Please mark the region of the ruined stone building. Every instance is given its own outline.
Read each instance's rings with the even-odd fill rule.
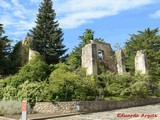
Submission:
[[[117,72],[116,64],[115,60],[114,53],[110,45],[110,44],[102,42],[91,40],[91,42],[92,43],[88,44],[82,48],[82,66],[86,68],[87,69],[87,73],[90,74],[98,74],[102,68],[104,71],[109,70],[113,72]]]
[[[120,74],[122,74],[126,72],[125,62],[125,58],[122,50],[119,50],[114,53],[114,52],[111,47],[110,44],[103,42],[92,40],[91,41],[91,42],[83,47],[82,50],[82,67],[86,68],[87,74],[93,74],[97,75],[101,73],[102,72],[109,71],[114,72]],[[146,56],[145,51],[144,51],[140,50],[142,51],[137,51],[137,54],[135,58],[135,73],[139,72],[143,74],[147,74],[146,60]]]
[[[107,43],[94,40],[91,40],[89,44],[85,45],[82,49],[82,67],[86,68],[87,74],[93,74],[97,75],[103,73],[101,72],[109,71],[120,74],[122,74],[126,72],[125,62],[125,58],[123,52],[123,50],[119,50],[114,52],[111,47],[110,44]],[[135,59],[135,73],[139,73],[139,72],[143,74],[147,74],[147,67],[146,58],[146,54],[144,50],[140,50],[139,52],[138,50]],[[36,52],[32,49],[33,47],[32,41],[33,41],[32,37],[26,37],[22,42],[21,40],[22,46],[26,46],[22,49],[21,48],[22,52],[24,51],[23,49],[26,48],[28,49],[26,53],[24,52],[28,57],[28,61],[30,61],[32,59]]]

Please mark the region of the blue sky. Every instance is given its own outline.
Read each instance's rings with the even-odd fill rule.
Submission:
[[[81,41],[77,38],[87,29],[92,29],[95,33],[95,38],[104,38],[105,42],[110,43],[113,49],[115,44],[119,43],[122,47],[129,37],[130,39],[129,34],[137,33],[140,29],[142,31],[150,26],[151,29],[155,28],[160,27],[160,0],[53,0],[53,8],[56,12],[56,20],[58,20],[61,28],[63,29],[64,35],[64,43],[69,50],[68,52],[72,51],[73,47],[79,45],[77,44]],[[0,21],[4,26],[5,34],[14,41],[19,41],[25,38],[27,33],[31,28],[35,26],[36,15],[38,12],[39,5],[42,0],[0,0]]]

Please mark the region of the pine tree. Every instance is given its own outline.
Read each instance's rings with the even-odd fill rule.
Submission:
[[[11,47],[10,43],[11,41],[6,37],[8,36],[3,36],[3,33],[6,31],[3,30],[3,26],[4,25],[0,24],[0,76],[2,76],[6,75],[10,73],[10,68],[9,70],[10,66],[10,61],[11,63],[10,58]]]
[[[66,48],[65,50],[65,45],[62,44],[63,40],[63,33],[61,28],[59,28],[59,26],[58,21],[55,21],[55,18],[56,14],[54,9],[52,9],[52,0],[44,0],[41,4],[39,9],[39,13],[37,14],[36,27],[35,27],[31,30],[30,31],[33,38],[33,44],[32,49],[36,50],[37,51],[44,57],[45,61],[49,64],[54,63],[58,63],[63,57],[63,56],[67,50]]]

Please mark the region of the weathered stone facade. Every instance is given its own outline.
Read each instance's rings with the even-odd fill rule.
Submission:
[[[33,38],[31,36],[27,36],[23,41],[22,39],[22,46],[25,46],[28,50],[28,56],[27,54],[28,58],[28,62],[29,61],[35,56],[36,51],[33,50]]]
[[[144,50],[141,50],[137,51],[137,53],[135,59],[135,73],[141,72],[139,73],[143,74],[147,74],[147,65],[146,56],[146,52]]]
[[[92,74],[97,75],[103,72],[108,71],[114,72],[120,74],[122,74],[126,72],[125,62],[125,58],[124,54],[122,50],[119,50],[114,53],[110,45],[110,44],[103,42],[92,40],[90,41],[92,42],[86,45],[82,48],[82,67],[86,68],[87,74]],[[147,74],[147,69],[146,54],[144,50],[140,50],[139,52],[138,50],[135,59],[135,73],[137,73],[139,72],[143,74]]]
[[[110,45],[110,44],[102,42],[91,40],[91,42],[92,43],[88,44],[82,48],[82,66],[87,69],[87,73],[90,74],[98,74],[100,67],[103,67],[103,69],[108,70],[113,72],[117,72],[117,71],[114,55],[113,51]]]
[[[122,50],[119,50],[115,52],[117,64],[117,68],[118,74],[122,74],[126,72],[125,61],[125,59],[124,54]]]

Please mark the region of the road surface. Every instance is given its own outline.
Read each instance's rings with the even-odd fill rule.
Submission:
[[[79,115],[64,117],[48,119],[46,120],[160,120],[160,104],[156,104],[154,105],[150,105],[138,107],[135,107],[123,109],[114,110],[102,112],[92,113]]]

